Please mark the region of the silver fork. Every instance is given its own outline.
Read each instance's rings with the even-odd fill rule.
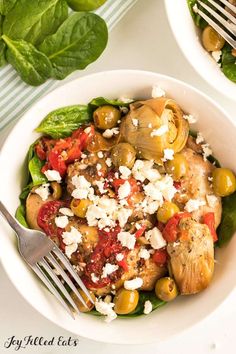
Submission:
[[[214,6],[215,10],[211,7],[202,1],[201,0],[197,0],[198,4],[208,12],[212,16],[210,17],[201,9],[197,7],[194,11],[197,13],[223,37],[235,50],[236,48],[236,18],[228,11],[222,6],[214,0],[208,0],[208,3]],[[236,16],[236,6],[231,4],[228,0],[219,0],[222,4],[228,7],[232,12]]]
[[[35,230],[31,230],[21,226],[17,220],[11,215],[0,200],[0,213],[6,220],[16,234],[18,239],[18,248],[21,255],[26,262],[42,281],[46,286],[55,296],[70,315],[74,318],[74,315],[67,303],[69,303],[78,314],[79,310],[73,299],[61,280],[58,276],[59,274],[64,282],[68,285],[85,307],[87,307],[86,303],[74,284],[65,271],[66,269],[68,271],[75,282],[83,291],[85,293],[92,303],[94,303],[89,292],[76,272],[68,260],[52,240],[49,239],[43,232]]]

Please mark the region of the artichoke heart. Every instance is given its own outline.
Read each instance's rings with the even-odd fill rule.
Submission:
[[[174,100],[163,98],[157,98],[144,101],[138,101],[130,105],[130,111],[122,121],[120,130],[121,140],[125,141],[134,146],[140,158],[152,159],[157,163],[163,165],[164,149],[172,149],[175,153],[181,151],[184,147],[188,138],[189,128],[188,122],[183,118],[183,114],[180,108]]]
[[[185,218],[180,221],[178,228],[179,234],[178,242],[169,243],[167,247],[167,251],[170,257],[169,264],[170,271],[173,276],[174,277],[180,292],[183,295],[195,294],[205,289],[209,284],[212,278],[214,270],[214,245],[212,236],[209,229],[206,225],[201,224],[190,218]]]

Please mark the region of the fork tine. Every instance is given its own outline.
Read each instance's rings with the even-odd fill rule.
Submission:
[[[208,0],[209,4],[210,3],[217,9],[232,22],[235,24],[236,24],[236,18],[228,11],[223,7],[221,6],[213,0]],[[230,24],[227,21],[228,25]]]
[[[39,266],[37,264],[33,266],[31,266],[31,268],[41,280],[46,286],[50,291],[58,300],[64,308],[70,315],[73,319],[75,319],[74,315],[70,308],[59,293],[46,276]]]
[[[94,304],[94,301],[91,296],[89,292],[78,275],[77,274],[74,269],[70,263],[60,250],[59,250],[56,245],[52,250],[55,254],[60,260],[66,268],[70,273],[74,279],[87,296],[92,303]]]
[[[87,308],[89,308],[88,307],[82,296],[80,294],[77,289],[74,285],[73,283],[64,270],[54,257],[53,257],[51,253],[46,256],[46,257],[49,261],[60,274],[76,295],[84,306]]]
[[[58,277],[45,259],[46,258],[42,258],[38,263],[40,266],[44,268],[44,269],[60,290],[64,296],[68,301],[77,313],[79,310],[76,305],[75,303],[66,289],[59,278]]]
[[[227,0],[218,0],[225,5],[232,11],[236,14],[236,6],[228,2],[230,1]]]
[[[236,35],[236,25],[234,30],[233,28],[234,24],[231,24],[228,22],[221,16],[219,14],[206,4],[201,1],[202,0],[197,0],[200,5],[205,9],[216,19],[229,31],[234,35]]]
[[[227,32],[218,25],[208,16],[202,11],[199,8],[197,13],[210,25],[228,42],[233,48],[236,48],[236,40],[233,40]]]

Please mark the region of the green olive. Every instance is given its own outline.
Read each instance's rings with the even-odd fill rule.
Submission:
[[[117,292],[117,293],[114,299],[114,303],[115,303],[114,309],[117,314],[127,314],[135,310],[139,300],[139,294],[137,290],[127,290],[123,288]]]
[[[94,122],[96,127],[103,130],[110,129],[116,126],[118,121],[121,117],[121,113],[120,113],[119,109],[116,108],[112,106],[106,105],[105,105],[98,108],[94,111],[93,116]]]
[[[67,0],[68,5],[75,11],[91,11],[95,10],[101,6],[107,1],[105,0],[71,0]]]
[[[167,173],[172,175],[174,180],[177,181],[178,181],[187,174],[188,168],[188,163],[185,157],[180,153],[176,153],[174,156],[173,160],[168,160],[165,164],[165,168]]]
[[[158,221],[162,222],[163,223],[167,223],[169,219],[177,213],[179,212],[179,210],[178,206],[174,203],[167,201],[165,201],[162,206],[158,209],[157,213],[157,217]]]
[[[134,164],[136,156],[136,152],[133,146],[128,143],[119,143],[112,148],[111,155],[112,161],[115,167],[125,166],[129,168],[132,168]]]
[[[203,31],[202,34],[202,42],[205,49],[210,52],[214,51],[218,51],[222,49],[225,43],[225,42],[224,38],[220,36],[220,34],[215,31],[211,26],[207,26]]]
[[[78,291],[82,297],[85,302],[87,306],[87,307],[78,299],[77,295],[73,292],[72,291],[71,296],[78,308],[80,312],[88,312],[92,310],[94,306],[94,305],[87,296],[81,289],[78,289]],[[91,291],[90,293],[91,297],[95,303],[96,298],[94,294]]]
[[[71,202],[70,206],[73,213],[77,216],[81,218],[85,218],[88,207],[93,203],[90,200],[86,199],[80,199],[82,200],[77,199],[73,199]]]
[[[155,287],[155,292],[157,297],[162,300],[167,302],[172,300],[175,299],[178,294],[178,292],[177,287],[175,282],[172,278],[168,277],[163,277],[158,280]]]
[[[230,169],[224,168],[216,168],[213,172],[212,177],[213,175],[213,188],[214,192],[217,196],[224,197],[229,195],[235,192],[236,190],[236,178],[234,174]]]

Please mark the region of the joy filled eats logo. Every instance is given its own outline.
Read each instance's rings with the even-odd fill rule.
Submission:
[[[17,351],[21,349],[24,349],[31,346],[37,346],[41,347],[46,346],[44,347],[50,346],[71,347],[77,347],[79,343],[79,339],[77,339],[70,337],[66,338],[62,336],[57,337],[53,337],[49,339],[47,339],[43,337],[34,337],[31,335],[27,336],[24,336],[26,337],[20,339],[15,336],[9,337],[4,343],[4,347],[8,349],[11,348],[15,349]]]

